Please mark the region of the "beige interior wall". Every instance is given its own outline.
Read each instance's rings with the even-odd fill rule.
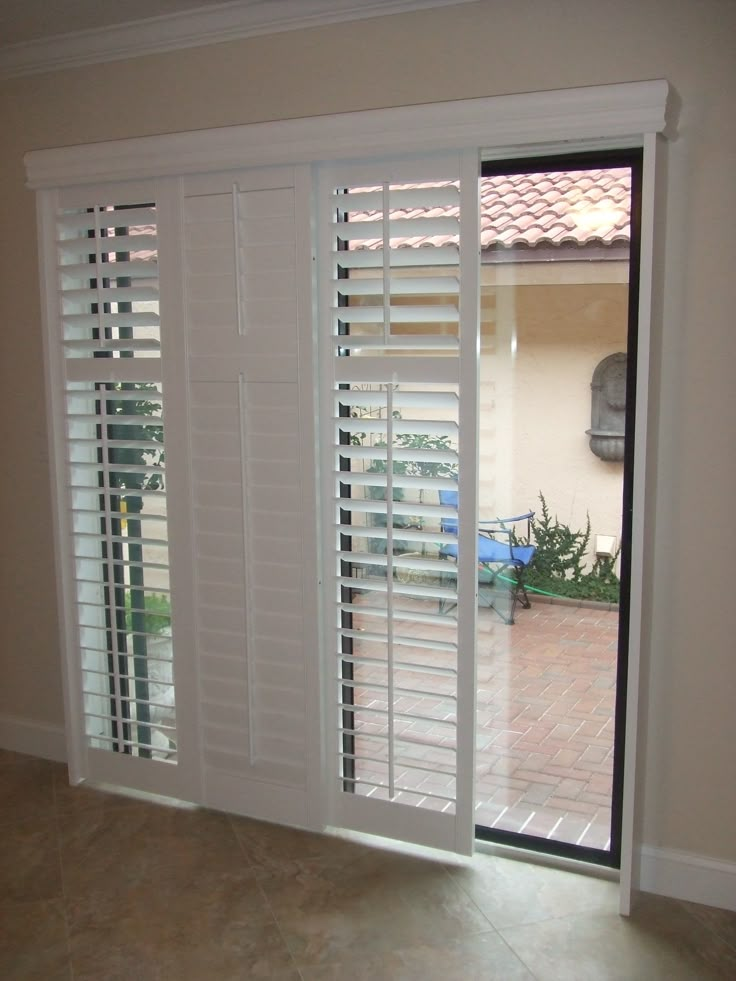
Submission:
[[[647,751],[642,787],[646,843],[736,861],[736,781],[734,777],[736,662],[731,600],[734,535],[733,367],[736,345],[733,323],[733,273],[736,245],[734,214],[736,128],[733,38],[736,34],[736,5],[730,0],[619,0],[613,3],[482,0],[462,6],[374,19],[11,81],[0,84],[0,216],[0,348],[4,473],[0,486],[2,577],[0,581],[0,713],[53,724],[62,720],[54,594],[33,198],[23,187],[23,152],[33,148],[337,111],[663,77],[674,85],[682,99],[681,133],[670,152],[666,246],[662,269],[664,327],[654,338],[652,468],[657,490],[645,539],[654,574],[645,598],[652,648],[646,664],[644,717]]]

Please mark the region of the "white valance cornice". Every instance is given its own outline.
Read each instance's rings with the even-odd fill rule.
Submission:
[[[412,154],[461,147],[482,147],[488,156],[529,154],[542,145],[548,153],[551,145],[574,149],[604,141],[607,145],[640,146],[645,134],[673,135],[674,128],[668,84],[664,79],[531,93],[516,94],[424,105],[371,110],[137,138],[29,152],[25,158],[28,187],[32,189],[227,170],[255,166],[280,165],[401,153]]]

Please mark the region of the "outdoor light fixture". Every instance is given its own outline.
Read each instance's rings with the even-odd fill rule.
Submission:
[[[616,536],[606,535],[595,535],[595,546],[594,550],[597,557],[607,557],[614,558],[617,551],[618,542]]]

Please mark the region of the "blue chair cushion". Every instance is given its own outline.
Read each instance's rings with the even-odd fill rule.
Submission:
[[[439,490],[439,498],[440,504],[444,506],[457,507],[458,499],[458,490]]]
[[[509,545],[507,539],[498,540],[491,538],[486,535],[478,535],[478,558],[480,563],[502,563],[513,564],[525,567],[531,562],[536,550],[534,545]],[[458,490],[439,490],[440,505],[456,508],[458,503]],[[441,530],[446,533],[457,534],[458,525],[455,517],[441,519]],[[441,547],[440,551],[443,556],[448,556],[457,560],[457,544],[446,544]],[[506,519],[511,522],[528,516],[524,515],[517,518]]]
[[[505,541],[499,541],[483,535],[478,535],[478,561],[483,564],[503,563],[527,566],[530,562],[536,550],[534,545],[518,545],[510,547]],[[457,544],[448,544],[442,546],[440,550],[442,555],[451,557],[457,560],[458,548]]]

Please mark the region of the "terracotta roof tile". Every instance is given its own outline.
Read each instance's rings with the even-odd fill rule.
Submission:
[[[493,176],[481,179],[481,249],[593,244],[603,246],[627,244],[629,240],[630,172],[627,167],[584,171],[560,171],[543,173]],[[433,235],[392,239],[393,247],[416,247],[450,244],[453,236]],[[457,216],[458,208],[402,208],[393,213],[394,217],[426,217]],[[350,221],[378,221],[382,214],[377,211],[351,213]],[[376,249],[381,247],[381,239],[355,243],[358,248]],[[449,181],[435,186],[449,186]],[[408,189],[417,185],[401,185]]]

